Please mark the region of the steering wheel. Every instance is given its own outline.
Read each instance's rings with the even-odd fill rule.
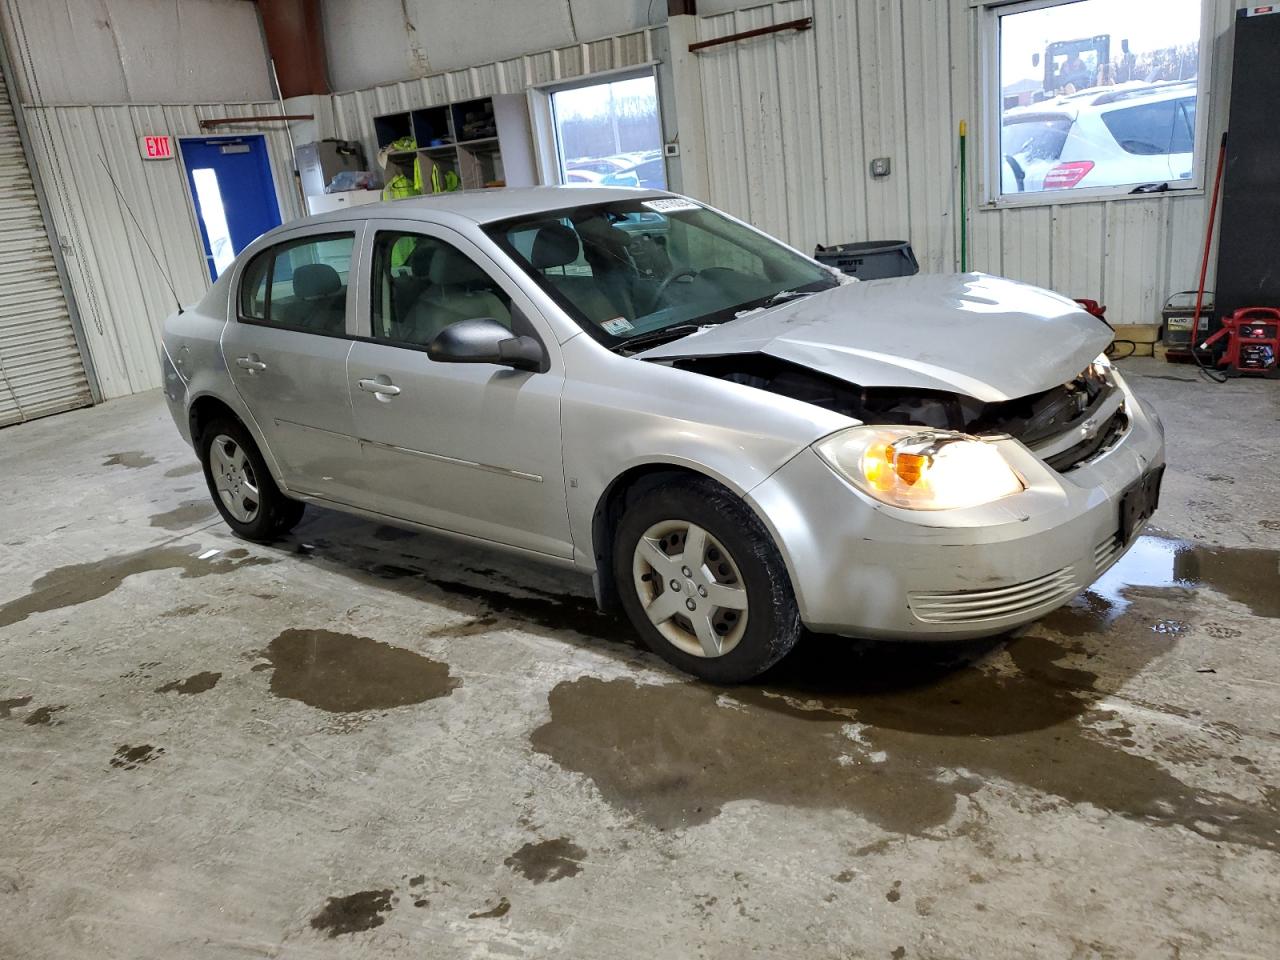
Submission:
[[[660,302],[670,284],[681,277],[687,276],[695,279],[700,271],[684,268],[676,267],[660,282],[653,296],[653,302],[655,305]]]

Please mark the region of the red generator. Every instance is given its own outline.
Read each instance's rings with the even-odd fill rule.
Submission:
[[[1280,309],[1265,307],[1240,308],[1229,316],[1222,319],[1222,327],[1200,345],[1203,351],[1225,336],[1229,338],[1225,350],[1216,365],[1233,373],[1272,376],[1277,375],[1277,363],[1280,356]]]

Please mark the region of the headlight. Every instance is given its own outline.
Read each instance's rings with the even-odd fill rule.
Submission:
[[[1113,378],[1114,372],[1113,364],[1104,352],[1092,361],[1085,371],[1086,376],[1091,376],[1096,379],[1106,382],[1110,382]]]
[[[994,445],[961,433],[909,427],[860,426],[843,431],[820,441],[814,448],[835,471],[878,500],[899,507],[920,510],[939,510],[978,506],[1024,490],[1024,484]]]

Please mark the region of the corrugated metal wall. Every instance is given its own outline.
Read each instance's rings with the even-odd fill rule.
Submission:
[[[807,250],[818,242],[908,238],[927,272],[957,269],[957,124],[965,118],[977,132],[979,13],[965,0],[786,0],[700,18],[696,26],[699,40],[811,15],[815,28],[726,45],[697,54],[710,176],[705,198]],[[102,392],[108,398],[159,386],[155,347],[158,324],[172,308],[171,297],[102,170],[102,155],[164,262],[184,303],[197,299],[208,286],[194,218],[179,162],[144,163],[135,140],[143,132],[198,136],[201,117],[276,113],[276,103],[207,106],[25,106],[25,112]],[[1102,300],[1115,322],[1154,322],[1167,294],[1195,285],[1208,202],[1201,194],[970,211],[971,267]],[[500,94],[668,58],[667,27],[663,26],[315,101],[318,135],[362,140],[373,155],[373,116],[479,96]],[[1225,122],[1230,29],[1235,0],[1213,0],[1215,48],[1208,142],[1215,145]],[[300,214],[284,130],[264,127],[285,220]],[[883,181],[869,178],[866,165],[877,156],[891,156],[894,173]],[[970,196],[977,198],[978,153],[975,149]],[[674,136],[680,119],[667,116],[663,125]]]
[[[63,246],[68,275],[81,314],[87,347],[105,400],[161,386],[157,354],[160,323],[176,307],[163,277],[112,185],[113,177],[185,304],[196,302],[210,286],[181,160],[142,161],[137,138],[145,134],[204,137],[198,121],[217,117],[279,114],[278,103],[181,106],[96,106],[24,107],[33,147],[46,185],[51,211]],[[286,133],[277,123],[257,129],[250,125],[219,128],[217,134],[263,133],[268,145],[282,217],[287,221],[301,215],[299,199],[291,181],[293,166]]]
[[[210,283],[180,160],[143,162],[137,138],[146,133],[166,133],[176,137],[210,135],[199,130],[199,120],[237,115],[279,114],[278,103],[214,105],[24,106],[34,151],[46,183],[56,229],[62,241],[70,282],[82,315],[87,347],[105,400],[161,386],[157,347],[160,323],[174,308],[173,298],[102,166],[110,170],[185,305],[200,299]],[[652,61],[665,29],[658,28],[358,92],[317,99],[319,135],[363,140],[374,156],[373,116],[491,94],[522,91],[531,86]],[[291,180],[293,166],[285,130],[275,125],[221,127],[213,133],[263,133],[267,140],[283,219],[287,221],[303,214]]]
[[[702,18],[697,24],[700,41],[812,15],[815,27],[717,47],[699,53],[711,186],[707,199],[808,251],[816,244],[871,239],[910,239],[923,271],[958,269],[958,123],[967,118],[972,133],[979,133],[979,12],[961,0],[789,0]],[[971,207],[971,267],[1107,302],[1112,322],[1151,323],[1169,294],[1196,285],[1208,198],[1200,194],[998,209]],[[1213,0],[1215,51],[1207,143],[1213,148],[1225,124],[1230,50],[1223,42],[1234,16],[1235,0]],[[875,181],[866,173],[872,157],[892,157],[892,176]],[[971,197],[977,198],[978,137],[970,135]]]
[[[425,77],[333,96],[332,126],[322,125],[322,135],[362,141],[370,158],[376,156],[376,140],[372,120],[376,116],[479,97],[522,92],[532,87],[642,64],[658,59],[665,41],[665,26],[645,30]]]

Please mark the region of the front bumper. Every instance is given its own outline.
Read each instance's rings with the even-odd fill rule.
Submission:
[[[1129,426],[1122,438],[1098,457],[1066,473],[1058,475],[1016,440],[997,441],[1003,454],[1028,483],[1023,493],[975,508],[935,512],[907,511],[874,501],[837,475],[810,447],[750,492],[748,499],[774,534],[790,573],[804,624],[817,631],[860,636],[929,639],[960,639],[994,635],[1028,623],[1058,607],[1097,579],[1130,545],[1118,542],[1120,495],[1141,476],[1164,463],[1163,429],[1153,411],[1124,387]]]

